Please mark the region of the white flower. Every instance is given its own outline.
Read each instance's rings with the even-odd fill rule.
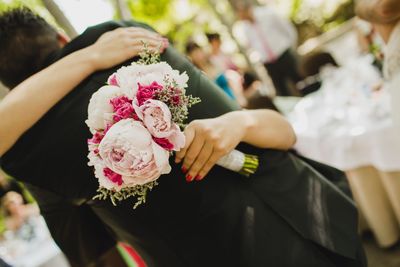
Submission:
[[[135,96],[138,89],[138,83],[145,85],[149,85],[154,82],[156,82],[164,86],[165,84],[164,80],[167,76],[170,81],[175,81],[179,89],[183,91],[187,86],[188,77],[186,73],[179,74],[179,71],[172,69],[168,63],[164,62],[154,64],[144,65],[133,63],[130,66],[122,67],[114,74],[117,83],[128,97],[132,98]]]
[[[99,130],[104,130],[108,123],[112,123],[113,106],[111,105],[110,100],[116,97],[123,95],[123,90],[116,86],[112,86],[108,85],[102,87],[96,92],[92,96],[89,103],[88,110],[88,118],[86,121],[86,123],[90,129],[91,132],[93,133]]]

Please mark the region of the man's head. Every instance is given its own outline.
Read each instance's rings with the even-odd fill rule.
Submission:
[[[251,1],[247,0],[231,0],[231,3],[235,13],[240,20],[244,20],[253,21],[254,19],[252,11],[252,5]]]
[[[44,62],[49,54],[60,48],[60,36],[54,28],[47,23],[44,19],[37,15],[27,8],[12,9],[0,14],[0,81],[5,85],[11,89],[27,78],[38,71],[43,68]]]
[[[202,48],[196,43],[192,41],[189,41],[186,46],[186,52],[187,56],[191,59],[192,63],[199,68],[201,68],[201,67],[207,59],[207,58]]]
[[[213,51],[219,51],[221,45],[221,41],[220,36],[218,33],[207,33],[206,35],[209,43],[211,46]]]

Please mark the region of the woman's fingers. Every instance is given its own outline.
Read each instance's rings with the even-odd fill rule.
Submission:
[[[185,172],[189,170],[199,154],[202,149],[204,145],[204,140],[203,136],[199,135],[200,134],[195,133],[195,136],[184,156],[182,167],[182,170]]]
[[[201,149],[201,150],[196,156],[194,161],[189,168],[189,170],[186,176],[186,179],[188,182],[193,180],[194,179],[199,180],[200,178],[198,175],[199,172],[203,167],[209,160],[209,159],[213,153],[213,144],[209,143],[205,143]],[[186,166],[188,165],[183,165]]]
[[[195,132],[194,128],[189,125],[185,128],[184,132],[185,138],[185,146],[180,151],[176,152],[176,156],[175,161],[177,164],[180,163],[185,156],[187,151],[193,140],[195,136]]]

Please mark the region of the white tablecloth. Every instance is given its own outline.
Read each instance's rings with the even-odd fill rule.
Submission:
[[[302,99],[295,107],[289,118],[296,132],[298,140],[295,147],[299,152],[308,157],[328,164],[343,170],[348,170],[364,166],[373,166],[382,171],[400,171],[400,135],[393,125],[390,114],[390,101],[389,96],[385,89],[374,91],[373,87],[382,81],[380,75],[371,65],[371,58],[365,57],[353,61],[345,66],[325,69],[323,73],[323,85],[319,91]]]

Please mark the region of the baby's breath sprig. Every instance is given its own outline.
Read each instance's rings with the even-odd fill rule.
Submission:
[[[164,89],[156,91],[156,99],[163,102],[167,104],[171,112],[172,117],[172,121],[177,124],[181,127],[185,127],[184,122],[188,116],[188,109],[193,105],[201,102],[200,98],[189,95],[185,95],[184,89],[180,89],[176,81],[172,80],[168,77],[164,77]]]
[[[142,185],[137,185],[133,187],[124,188],[119,191],[110,190],[103,187],[101,187],[97,190],[98,194],[92,198],[94,199],[105,200],[109,198],[114,206],[117,206],[117,203],[131,197],[136,197],[136,202],[133,207],[134,210],[140,205],[145,203],[147,194],[150,191],[156,186],[158,185],[158,181],[153,181]]]
[[[143,47],[142,51],[139,54],[140,59],[136,62],[139,64],[144,65],[148,65],[158,63],[160,62],[160,54],[158,51],[149,49],[148,44],[147,42],[143,41],[142,40]]]

